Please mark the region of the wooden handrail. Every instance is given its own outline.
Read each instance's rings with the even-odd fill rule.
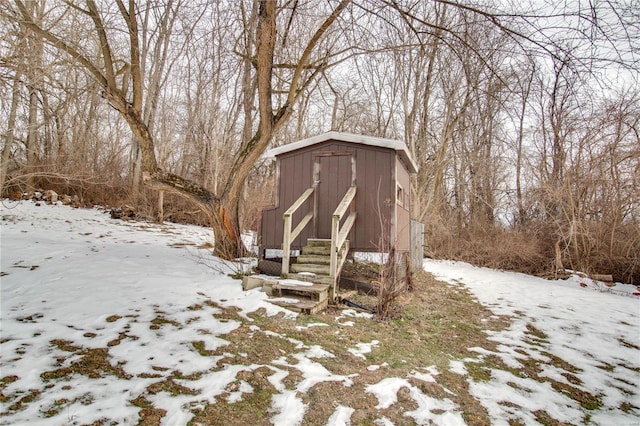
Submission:
[[[310,187],[302,193],[300,197],[287,209],[283,215],[284,216],[292,216],[297,210],[306,200],[314,191],[314,187]]]
[[[358,187],[353,186],[348,189],[343,198],[336,208],[333,214],[334,219],[337,215],[339,220],[341,220],[354,198]]]
[[[292,232],[292,216],[311,195],[314,191],[314,187],[310,187],[302,193],[302,195],[287,209],[283,215],[284,224],[283,239],[283,243],[282,248],[283,252],[282,269],[281,274],[286,275],[289,273],[290,254],[291,243],[309,223],[313,217],[313,206],[307,214],[303,218]]]
[[[339,249],[343,245],[355,221],[357,215],[356,212],[352,212],[347,218],[343,226],[338,235],[337,242],[336,240],[336,245]]]
[[[338,277],[345,260],[349,249],[348,244],[344,244],[348,235],[355,221],[357,214],[355,210],[355,206],[353,202],[357,191],[357,187],[353,186],[348,189],[343,198],[336,208],[332,216],[332,225],[330,261],[330,276],[332,280],[332,286],[330,292],[330,298],[332,301],[335,297],[335,290]],[[340,227],[340,222],[347,210],[350,207],[350,213],[342,227]],[[338,263],[338,258],[341,261]]]

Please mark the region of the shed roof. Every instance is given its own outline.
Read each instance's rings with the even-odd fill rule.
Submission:
[[[354,134],[331,131],[269,150],[266,154],[267,157],[276,157],[282,154],[290,152],[330,140],[335,140],[364,145],[393,149],[395,150],[407,166],[409,173],[417,173],[418,167],[411,155],[405,143],[401,141],[383,138]]]

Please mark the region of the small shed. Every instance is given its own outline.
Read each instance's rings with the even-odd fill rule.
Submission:
[[[410,251],[411,245],[411,200],[410,177],[417,172],[417,166],[405,144],[401,141],[332,131],[270,150],[267,155],[276,159],[276,195],[275,206],[263,209],[259,234],[260,260],[282,258],[282,275],[289,274],[289,254],[301,251],[310,241],[323,240],[332,246],[332,256],[339,258],[331,261],[340,263],[349,251],[366,252],[384,252],[386,248],[393,246],[396,252]],[[339,273],[340,265],[332,265],[332,273]]]

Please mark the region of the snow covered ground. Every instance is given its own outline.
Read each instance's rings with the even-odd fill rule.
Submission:
[[[220,397],[232,404],[254,390],[245,382],[229,391],[240,373],[259,369],[265,365],[217,365],[220,357],[200,355],[228,345],[225,335],[245,325],[253,333],[288,339],[254,324],[246,315],[263,307],[266,315],[294,315],[269,303],[262,291],[243,291],[239,281],[226,275],[236,267],[207,256],[198,246],[214,240],[209,229],[171,224],[161,225],[113,220],[102,209],[82,209],[5,201],[0,206],[1,269],[0,354],[1,424],[57,425],[82,424],[108,419],[105,424],[137,424],[141,408],[131,403],[143,394],[156,407],[167,411],[161,423],[181,426],[193,418],[193,410]],[[467,377],[473,395],[485,406],[494,424],[508,424],[508,419],[536,425],[535,412],[544,410],[558,420],[579,425],[586,417],[581,405],[547,383],[514,374],[523,358],[534,359],[544,368],[540,375],[583,389],[600,397],[601,408],[588,411],[593,425],[640,425],[640,300],[631,294],[635,287],[618,285],[615,294],[596,291],[591,282],[583,289],[578,278],[564,282],[551,282],[519,274],[477,268],[462,263],[425,261],[425,269],[453,285],[468,287],[480,302],[497,314],[515,317],[510,327],[489,337],[500,344],[498,353],[474,347],[477,357],[451,361],[450,370]],[[317,361],[334,355],[319,346],[311,346],[295,341],[295,352],[266,365],[273,374],[267,378],[277,391],[273,396],[270,420],[275,425],[301,425],[307,409],[300,396],[324,381],[348,388],[359,373],[335,375]],[[383,410],[396,402],[398,390],[406,387],[417,408],[404,414],[419,424],[456,425],[465,424],[453,397],[440,400],[427,396],[407,379],[437,383],[439,372],[433,367],[406,377],[388,377],[366,388],[379,402],[372,410]],[[60,381],[49,376],[81,363],[85,354],[107,348],[110,365],[99,367],[110,372],[93,377],[69,373]],[[515,371],[493,370],[489,381],[473,381],[466,367],[495,355]],[[193,392],[174,395],[167,391],[148,393],[147,388],[170,377]],[[348,425],[354,409],[338,403],[327,424]],[[381,347],[376,340],[357,344],[347,350],[362,359]],[[241,320],[225,320],[216,315],[225,307],[237,307]],[[283,383],[292,368],[301,372],[294,389]],[[338,327],[350,327],[348,310],[335,320]],[[569,375],[556,360],[562,359],[573,365]],[[381,414],[375,424],[393,424]],[[183,377],[197,374],[197,379],[179,380],[176,371]],[[533,339],[530,324],[536,325],[537,337]],[[203,348],[195,348],[193,342],[204,341]],[[382,368],[371,364],[370,371]]]
[[[541,375],[567,384],[576,386],[602,398],[602,408],[591,413],[591,423],[602,425],[640,425],[640,300],[633,294],[636,290],[635,286],[619,284],[605,293],[606,285],[575,276],[565,281],[550,281],[526,275],[475,267],[466,263],[426,260],[424,268],[440,279],[469,288],[482,304],[488,307],[497,315],[514,316],[513,324],[506,330],[493,335],[489,338],[499,343],[499,352],[493,353],[478,347],[479,359],[491,354],[496,355],[514,369],[521,369],[520,360],[532,358],[541,361],[544,370]],[[536,424],[534,412],[543,409],[558,420],[572,424],[582,424],[584,413],[579,403],[554,390],[549,383],[521,377],[503,370],[493,370],[490,382],[471,382],[472,394],[483,402],[495,425],[507,425],[507,419],[519,419],[526,424]],[[554,364],[552,356],[571,363],[570,372]],[[539,331],[537,338],[526,331],[529,323]],[[627,413],[619,408],[626,402],[636,407]],[[464,375],[467,370],[458,361],[452,365]],[[516,409],[504,400],[518,405]]]

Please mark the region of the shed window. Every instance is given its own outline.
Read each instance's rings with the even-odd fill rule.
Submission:
[[[404,189],[398,183],[396,191],[396,201],[400,206],[404,207],[404,198],[405,194],[404,193]]]

